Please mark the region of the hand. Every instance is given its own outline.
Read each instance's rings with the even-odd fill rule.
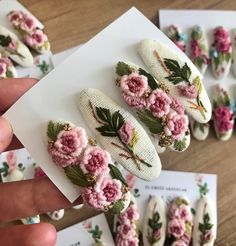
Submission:
[[[75,203],[71,204],[48,178],[43,178],[7,183],[0,183],[0,222],[6,222],[23,218],[38,214],[61,209],[61,208],[70,207],[81,203],[80,197]],[[56,230],[51,224],[45,223],[38,223],[40,224],[28,225],[19,225],[8,227],[0,228],[0,244],[5,246],[12,245],[30,246],[31,245],[37,246],[38,245],[48,246],[55,245],[56,241]],[[19,98],[38,81],[31,79],[2,79],[0,82],[0,116]],[[13,131],[8,121],[2,117],[0,117],[0,153],[7,148],[13,149],[21,146],[20,142],[15,138],[13,136]]]

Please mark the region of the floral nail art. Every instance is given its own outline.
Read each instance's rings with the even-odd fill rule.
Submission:
[[[228,140],[231,136],[233,131],[234,123],[234,117],[233,112],[231,108],[231,102],[227,91],[222,86],[218,85],[217,85],[213,102],[213,120],[216,134],[219,139],[224,141]]]
[[[48,144],[48,151],[54,163],[60,167],[63,168],[66,175],[74,184],[79,186],[80,188],[81,195],[85,204],[92,208],[113,213],[119,213],[125,209],[129,200],[128,188],[125,180],[117,167],[111,164],[111,158],[109,153],[97,145],[93,139],[88,139],[85,131],[83,128],[74,126],[68,123],[55,122],[51,121],[48,123],[47,134],[49,139]]]
[[[210,124],[208,123],[200,123],[190,118],[190,124],[191,132],[195,139],[200,140],[198,141],[202,141],[204,140],[208,137],[210,129]]]
[[[135,201],[131,201],[128,207],[125,212],[117,217],[116,239],[115,237],[116,246],[130,245],[134,246],[138,246],[139,244],[139,215],[138,211],[137,206],[134,202]],[[134,199],[135,198],[131,199],[134,200]]]
[[[7,57],[2,56],[0,51],[0,79],[7,78],[13,78],[17,76],[17,73],[13,64],[9,58]]]
[[[232,54],[232,47],[229,33],[227,29],[221,26],[214,29],[213,36],[214,41],[211,47],[210,51],[210,55],[212,62],[212,71],[215,78],[220,79],[227,75],[229,71],[231,63]]]
[[[129,106],[135,109],[139,118],[148,128],[151,134],[159,139],[159,145],[162,147],[171,146],[173,150],[182,151],[187,148],[187,138],[189,138],[188,119],[184,112],[184,108],[176,98],[169,95],[169,91],[167,87],[155,80],[152,76],[144,70],[130,63],[118,62],[116,69],[116,74],[119,76],[116,81],[116,84],[120,87],[123,98]]]
[[[8,57],[18,64],[24,66],[32,66],[33,64],[33,57],[28,48],[19,40],[17,36],[6,28],[2,26],[0,26],[0,47],[4,48],[3,49],[4,56]]]
[[[192,233],[193,226],[192,217],[188,200],[186,198],[178,197],[170,204],[168,215],[169,220],[168,223],[167,234],[168,232],[167,240],[170,246],[171,245],[184,245],[188,246],[190,244]]]
[[[159,197],[151,196],[148,202],[144,219],[143,234],[143,239],[144,245],[149,246],[162,246],[164,245],[166,230],[166,213],[165,204],[163,200]]]
[[[89,88],[88,89],[81,91],[78,98],[78,106],[83,117],[97,139],[109,152],[114,160],[120,164],[131,173],[140,178],[146,180],[153,180],[159,176],[161,169],[161,165],[159,157],[155,148],[151,140],[142,126],[130,113],[119,106],[113,100],[97,89]]]
[[[210,61],[209,54],[209,49],[206,37],[205,31],[201,26],[197,25],[195,26],[194,26],[191,33],[190,50],[190,57],[193,62],[197,67],[202,74],[204,74]]]
[[[19,33],[22,37],[24,41],[27,45],[35,50],[40,53],[44,53],[50,50],[50,43],[49,43],[47,35],[40,29],[37,26],[35,19],[33,19],[30,15],[25,12],[15,10],[17,11],[12,11],[7,15],[8,19],[13,26]]]
[[[184,52],[186,52],[186,45],[187,39],[187,35],[183,33],[179,27],[175,25],[172,25],[167,28],[166,35],[175,43],[178,48]]]
[[[167,46],[163,43],[156,40],[151,40],[147,39],[140,42],[139,47],[139,53],[145,63],[150,70],[153,76],[161,83],[165,85],[169,89],[170,93],[174,95],[181,103],[185,109],[189,116],[200,123],[206,123],[210,120],[211,116],[211,104],[201,79],[201,75],[193,64],[185,59],[185,57],[181,56]]]

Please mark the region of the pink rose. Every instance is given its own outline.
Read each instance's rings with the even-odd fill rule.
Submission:
[[[118,237],[116,240],[116,246],[137,246],[139,245],[139,241],[137,237],[135,237],[127,239],[123,239],[122,237]]]
[[[54,162],[56,164],[60,166],[65,167],[69,165],[76,164],[80,155],[82,151],[86,146],[88,141],[87,138],[85,131],[83,128],[75,127],[68,131],[62,131],[58,134],[57,139],[54,143],[53,145],[49,144],[48,149],[49,154],[51,155]]]
[[[81,190],[81,195],[83,199],[83,202],[89,206],[90,207],[98,210],[102,210],[107,206],[111,204],[112,203],[108,202],[102,191],[98,188],[94,187],[86,187]]]
[[[213,239],[213,235],[211,230],[207,230],[204,235],[203,238],[204,243],[208,243],[209,242]]]
[[[217,28],[214,30],[214,38],[215,40],[224,41],[228,39],[229,39],[229,34],[228,30],[221,26]]]
[[[33,31],[36,27],[36,23],[35,22],[33,18],[32,20],[32,18],[28,16],[28,17],[25,18],[20,24],[20,28],[24,31],[29,33]]]
[[[6,77],[7,67],[6,63],[4,62],[0,62],[0,77]]]
[[[178,209],[179,211],[179,213],[180,219],[186,222],[191,221],[192,219],[191,213],[189,207],[184,204],[181,204]]]
[[[194,99],[198,96],[198,92],[196,86],[194,85],[178,85],[178,89],[181,96],[187,97],[193,99]]]
[[[161,237],[161,229],[157,229],[159,230],[155,230],[153,233],[154,238],[157,240],[159,240]]]
[[[165,133],[167,136],[171,136],[174,138],[172,139],[178,140],[182,138],[185,134],[188,128],[188,119],[186,115],[180,115],[175,112],[176,111],[172,111],[168,114],[167,119],[167,123],[165,127],[164,128]]]
[[[126,240],[134,238],[136,235],[136,230],[135,232],[136,227],[134,227],[135,225],[127,223],[123,223],[125,224],[122,224],[117,227],[117,231],[118,233],[122,238],[123,239],[128,239]]]
[[[178,212],[178,205],[177,207],[176,203],[172,202],[174,203],[171,203],[171,205],[169,209],[169,218],[172,219],[176,218],[179,219]]]
[[[134,97],[127,94],[123,92],[122,94],[125,101],[130,107],[133,107],[139,109],[144,109],[146,107],[147,103],[145,98],[143,97]]]
[[[108,202],[115,202],[121,199],[122,197],[122,185],[121,181],[120,181],[116,179],[104,179],[103,183],[101,185],[101,189]]]
[[[173,246],[188,246],[188,244],[187,244],[182,240],[178,240],[174,242],[170,245]]]
[[[24,13],[21,11],[12,11],[8,14],[8,18],[10,22],[11,22],[13,26],[18,27],[24,18]]]
[[[121,224],[127,221],[131,222],[132,223],[139,219],[139,213],[138,213],[136,205],[133,204],[129,206],[124,213],[119,216],[119,220]]]
[[[231,42],[226,40],[224,41],[217,41],[215,42],[215,46],[217,50],[218,51],[224,53],[230,52],[229,51],[231,48]]]
[[[185,223],[183,221],[176,219],[171,219],[173,220],[169,221],[168,226],[168,232],[169,234],[174,236],[175,238],[179,238],[184,235],[185,229]]]
[[[148,100],[148,106],[154,116],[159,118],[169,113],[170,109],[171,100],[169,96],[163,91],[159,89],[155,89],[149,97]]]
[[[182,115],[183,113],[184,115],[184,108],[179,100],[175,97],[171,97],[171,102],[170,107],[177,112],[177,113]]]
[[[11,41],[8,46],[9,49],[13,51],[16,51],[17,49],[17,42],[15,40],[11,40]]]
[[[215,109],[213,113],[214,113],[215,120],[216,126],[218,130],[220,133],[224,133],[232,129],[234,124],[233,121],[233,114],[231,110],[228,107],[224,106],[220,106]]]
[[[120,129],[119,132],[118,132],[122,142],[125,144],[129,144],[132,139],[133,133],[133,127],[131,123],[129,122],[125,122]]]
[[[196,40],[192,40],[190,44],[191,54],[192,57],[195,58],[200,56],[202,52],[201,47],[200,47],[198,42]]]
[[[95,147],[88,147],[85,151],[82,158],[80,165],[81,168],[84,173],[88,173],[92,175],[98,176],[101,172],[108,168],[108,164],[111,160],[110,154],[106,151],[97,146]]]
[[[37,178],[41,177],[45,177],[46,175],[43,170],[39,167],[37,167],[36,166],[35,171],[34,177]]]
[[[218,120],[220,121],[216,121],[216,126],[219,132],[221,133],[225,133],[233,128],[233,124],[234,125],[232,121],[222,121]]]
[[[26,44],[30,46],[31,47],[40,47],[44,45],[44,44],[48,39],[47,35],[44,34],[42,30],[37,29],[30,34],[25,35],[25,40]]]
[[[144,93],[148,86],[147,78],[144,76],[134,72],[130,74],[122,76],[121,80],[120,81],[120,86],[123,92],[128,95],[134,97],[141,97]]]

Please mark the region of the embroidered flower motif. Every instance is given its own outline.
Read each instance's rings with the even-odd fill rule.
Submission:
[[[176,97],[171,97],[171,102],[170,107],[177,112],[177,113],[182,115],[183,113],[184,115],[184,108],[180,102]]]
[[[195,85],[179,85],[178,88],[180,95],[186,97],[193,99],[195,99],[198,95],[198,91]]]
[[[0,78],[2,78],[6,77],[7,68],[7,64],[4,62],[0,61]]]
[[[14,68],[12,63],[10,59],[6,57],[2,57],[1,59],[0,57],[0,79],[3,78],[13,77],[14,75],[12,71]]]
[[[23,31],[30,33],[31,32],[35,29],[36,29],[36,24],[33,18],[32,18],[28,16],[27,18],[26,16],[23,22],[21,22],[20,27]]]
[[[216,28],[213,35],[214,35],[214,41],[215,39],[214,45],[219,52],[225,53],[229,52],[230,47],[231,49],[231,44],[229,34],[227,30],[223,27],[220,27]]]
[[[172,139],[178,140],[182,138],[185,134],[188,128],[188,119],[186,115],[180,115],[175,112],[176,111],[172,111],[168,114],[167,119],[167,123],[165,127],[164,128],[165,133],[167,136],[171,136],[174,138]]]
[[[128,185],[129,189],[132,189],[134,186],[136,178],[133,174],[129,173],[126,175],[126,181]]]
[[[131,239],[135,237],[136,233],[134,229],[133,228],[134,226],[128,222],[126,221],[125,223],[118,226],[117,229],[122,236],[123,241],[124,240],[127,239]]]
[[[185,223],[183,221],[176,219],[174,219],[170,221],[168,225],[168,233],[172,235],[176,238],[179,238],[184,235],[185,229]]]
[[[54,162],[55,163],[60,166],[65,167],[69,165],[76,164],[78,161],[79,156],[84,148],[86,147],[88,141],[84,129],[77,127],[75,127],[70,130],[66,131],[62,131],[58,134],[57,139],[52,145],[49,145],[48,150],[51,155]]]
[[[24,19],[24,13],[21,11],[12,11],[8,14],[8,18],[10,22],[11,22],[13,26],[18,27],[20,24]]]
[[[139,244],[139,240],[137,238],[133,238],[123,239],[122,237],[118,237],[120,238],[117,238],[116,242],[116,246],[138,246]]]
[[[137,210],[136,205],[133,204],[131,205],[126,209],[125,213],[124,213],[119,216],[119,220],[121,224],[125,222],[126,221],[134,222],[135,221],[139,219],[139,214]]]
[[[32,47],[38,48],[44,45],[44,44],[48,39],[46,35],[42,32],[43,31],[38,29],[36,30],[30,34],[29,34],[25,36],[25,40],[26,44]]]
[[[159,118],[169,113],[170,109],[171,100],[169,96],[163,91],[159,89],[155,89],[149,97],[148,100],[148,106],[153,115],[154,116]]]
[[[120,82],[120,86],[122,91],[126,94],[133,97],[141,97],[144,93],[148,86],[147,79],[146,77],[137,73],[134,72],[130,74],[122,76]]]
[[[125,122],[122,126],[119,131],[119,135],[121,139],[122,142],[126,144],[129,144],[132,139],[133,131],[134,128],[133,127],[131,123],[129,122]]]
[[[8,46],[8,50],[9,49],[12,51],[16,51],[17,49],[17,41],[15,40],[11,40],[11,41]]]
[[[203,239],[205,243],[210,242],[213,238],[212,230],[207,230],[204,235]]]
[[[227,107],[225,106],[221,106],[216,108],[215,107],[214,113],[215,121],[217,128],[220,133],[224,133],[232,129],[233,127],[233,114],[231,110]]]
[[[89,174],[97,176],[106,169],[108,168],[108,164],[111,160],[110,154],[106,151],[97,146],[95,147],[88,147],[85,151],[83,155],[82,162],[81,160],[80,166],[84,173],[89,173]]]
[[[135,97],[128,95],[124,93],[122,94],[125,101],[129,106],[134,107],[137,109],[144,109],[147,105],[146,98],[142,97]]]
[[[122,191],[121,193],[122,184],[119,180],[113,179],[104,179],[104,180],[101,185],[101,189],[108,202],[115,202],[120,199],[122,198]]]

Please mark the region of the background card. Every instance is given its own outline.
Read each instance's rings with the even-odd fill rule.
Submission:
[[[49,177],[70,201],[74,201],[79,195],[78,189],[65,176],[63,170],[57,167],[52,161],[47,152],[47,148],[46,127],[49,120],[66,120],[85,128],[89,135],[89,130],[80,113],[77,106],[78,93],[83,89],[90,87],[94,87],[99,89],[109,96],[126,109],[130,111],[123,101],[118,90],[115,85],[115,65],[120,60],[131,61],[142,67],[145,67],[137,52],[137,45],[142,39],[149,38],[158,39],[176,51],[179,56],[185,56],[169,39],[144,16],[137,9],[132,8],[79,49],[71,56],[63,62],[22,97],[18,101],[4,116],[10,121],[17,136],[27,149],[35,160],[40,164]],[[192,69],[201,76],[195,67]],[[186,58],[190,64],[190,59]]]
[[[197,24],[205,28],[206,29],[209,46],[209,48],[212,43],[212,39],[213,29],[219,26],[223,26],[231,31],[236,27],[234,22],[232,20],[236,20],[236,11],[226,11],[204,10],[159,10],[159,17],[160,29],[164,31],[168,26],[174,24],[179,26],[182,30],[182,31],[187,33],[189,38],[190,36],[191,28]],[[211,66],[209,65],[204,77],[203,81],[206,89],[211,100],[212,98],[212,94],[214,85],[219,83],[224,84],[229,91],[230,96],[235,96],[234,94],[236,78],[233,75],[232,71],[230,71],[229,75],[221,80],[216,80],[213,76],[211,72]]]

